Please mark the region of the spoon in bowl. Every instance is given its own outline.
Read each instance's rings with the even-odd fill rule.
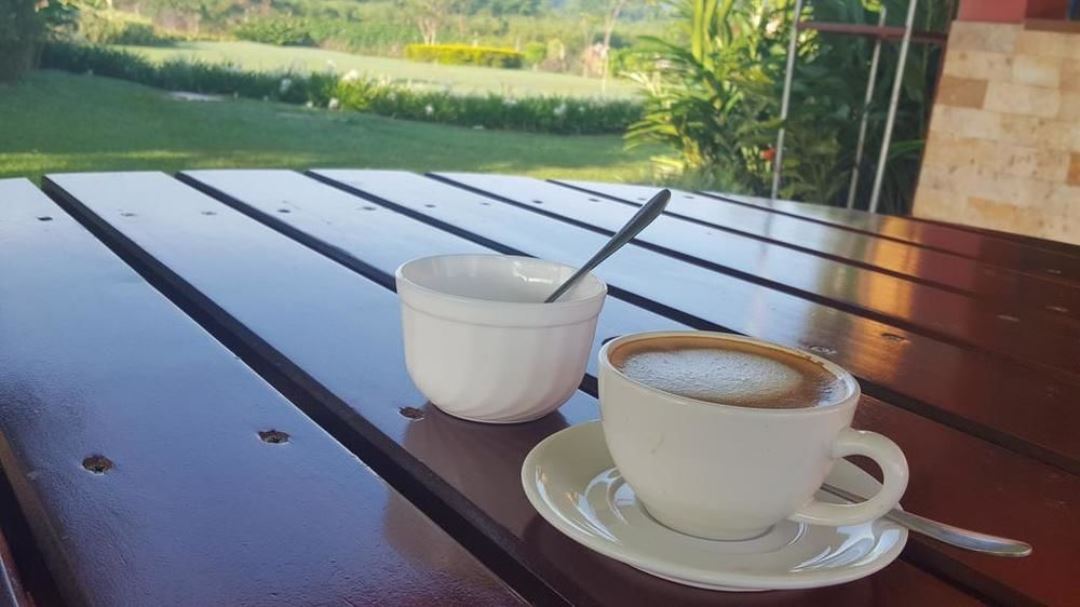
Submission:
[[[632,239],[661,214],[671,196],[669,189],[663,189],[655,195],[639,209],[637,213],[596,252],[587,262],[545,299],[543,303],[552,303],[564,294],[585,275],[609,257]]]

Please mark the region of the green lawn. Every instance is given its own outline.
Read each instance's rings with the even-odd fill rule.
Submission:
[[[246,42],[180,42],[172,47],[121,47],[157,61],[178,57],[214,62],[227,61],[248,69],[272,71],[290,69],[300,71],[331,69],[341,74],[353,69],[363,74],[421,85],[449,89],[457,93],[493,92],[517,95],[558,94],[581,96],[602,96],[601,81],[575,75],[533,71],[526,69],[515,70],[465,66],[438,65],[383,57],[363,56],[316,48],[282,47]],[[623,98],[633,96],[636,90],[633,84],[625,81],[613,81],[608,83],[606,96]]]
[[[340,167],[499,172],[548,177],[647,181],[649,150],[626,151],[618,136],[558,136],[482,130],[397,120],[367,114],[303,108],[284,104],[231,98],[213,102],[180,101],[162,91],[115,79],[42,71],[30,75],[17,84],[0,86],[0,177],[27,176],[36,179],[48,172],[206,168],[235,167]]]

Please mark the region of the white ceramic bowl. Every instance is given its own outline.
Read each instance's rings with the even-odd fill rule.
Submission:
[[[590,273],[556,303],[546,304],[541,301],[576,270],[570,266],[526,257],[493,255],[446,255],[411,260],[396,270],[396,285],[402,304],[404,344],[408,373],[418,388],[433,404],[449,414],[466,419],[494,423],[513,423],[533,420],[554,411],[572,395],[582,380],[594,337],[597,319],[606,294],[606,285]]]

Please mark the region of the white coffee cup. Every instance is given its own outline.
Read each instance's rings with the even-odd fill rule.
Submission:
[[[606,285],[590,273],[553,304],[542,301],[576,271],[570,266],[532,258],[497,255],[445,255],[411,260],[396,269],[396,287],[402,303],[402,320],[407,371],[419,390],[439,409],[461,418],[492,423],[513,423],[533,420],[554,411],[574,393],[583,378],[599,315],[606,293]]]
[[[858,383],[845,369],[812,354],[730,334],[702,332],[656,332],[623,336],[606,344],[599,353],[599,389],[603,430],[608,448],[619,471],[652,516],[667,527],[694,536],[711,539],[740,540],[758,536],[783,519],[812,524],[837,525],[857,524],[880,517],[897,504],[906,489],[908,475],[907,461],[898,446],[883,435],[851,429],[850,425],[861,393]],[[845,387],[837,401],[810,407],[780,409],[725,405],[666,392],[631,379],[611,363],[610,354],[632,342],[690,336],[715,339],[719,348],[736,341],[812,360],[834,375]],[[836,504],[817,501],[814,496],[838,457],[861,454],[874,460],[883,471],[883,489],[860,504]]]

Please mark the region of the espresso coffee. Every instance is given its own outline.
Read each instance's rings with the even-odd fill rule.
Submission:
[[[609,352],[608,357],[614,367],[633,380],[662,391],[713,403],[743,407],[788,409],[824,406],[841,401],[851,391],[846,383],[819,363],[796,354],[751,343],[704,337],[681,336],[677,337],[663,337],[626,343]]]

